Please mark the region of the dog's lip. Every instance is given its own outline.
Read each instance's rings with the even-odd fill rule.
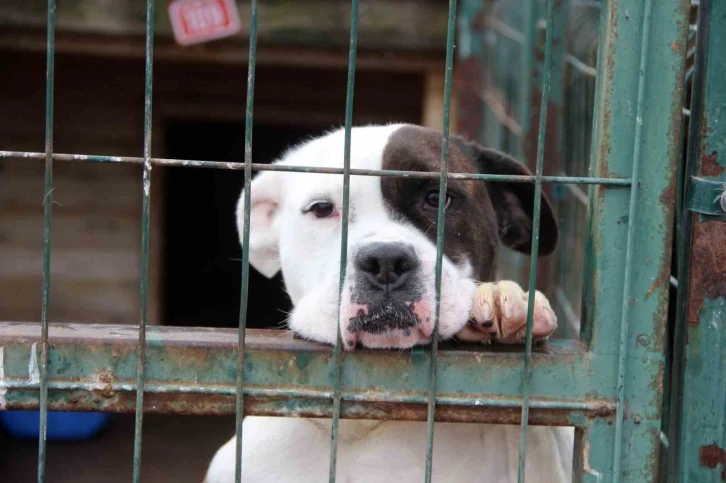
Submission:
[[[428,324],[421,324],[408,330],[408,335],[400,336],[406,330],[400,329],[393,329],[384,333],[376,333],[363,330],[356,333],[345,331],[343,337],[343,342],[345,350],[354,350],[360,343],[362,348],[375,349],[383,349],[380,347],[370,346],[365,343],[365,339],[383,341],[387,339],[405,341],[408,343],[400,346],[388,345],[387,348],[392,349],[400,348],[401,349],[407,349],[416,345],[420,345],[430,341],[433,331],[433,327]]]

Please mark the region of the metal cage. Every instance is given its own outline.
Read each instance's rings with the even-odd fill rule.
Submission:
[[[340,170],[252,163],[252,134],[257,40],[258,0],[251,1],[244,163],[228,163],[151,157],[155,0],[147,0],[145,110],[143,156],[135,157],[55,153],[53,147],[55,0],[48,0],[45,153],[0,151],[0,158],[23,158],[31,162],[45,160],[42,311],[40,324],[0,323],[0,409],[40,409],[38,482],[45,482],[46,427],[48,410],[97,410],[136,413],[133,482],[140,482],[144,413],[236,414],[236,434],[241,435],[243,417],[250,414],[333,418],[329,481],[335,481],[338,422],[341,417],[428,421],[426,481],[431,481],[434,421],[509,423],[522,425],[518,481],[523,482],[527,424],[576,426],[575,481],[636,482],[660,480],[659,461],[663,441],[675,449],[680,407],[685,411],[681,465],[684,476],[693,465],[691,432],[713,416],[713,469],[724,463],[725,328],[715,329],[720,339],[711,338],[704,325],[688,327],[689,337],[699,337],[721,362],[716,389],[707,389],[713,379],[691,375],[694,350],[684,339],[683,324],[674,324],[676,350],[671,353],[666,333],[671,273],[671,247],[677,198],[689,17],[687,0],[606,0],[599,2],[556,0],[506,1],[450,0],[445,73],[442,164],[440,173],[402,172],[350,169],[350,160],[359,1],[351,0],[350,41],[346,105],[344,166]],[[361,351],[343,355],[339,336],[335,349],[255,330],[246,331],[249,229],[243,238],[242,291],[238,331],[147,327],[147,274],[153,166],[180,166],[196,169],[244,170],[245,176],[245,228],[249,228],[249,189],[253,171],[321,172],[342,175],[344,187],[340,285],[346,272],[349,176],[425,177],[439,179],[441,196],[449,179],[534,183],[536,195],[548,189],[563,221],[563,247],[550,265],[537,262],[539,235],[534,236],[530,261],[505,255],[513,276],[535,288],[540,270],[547,278],[541,282],[566,324],[563,336],[542,347],[532,347],[532,308],[535,291],[530,290],[525,351],[430,347],[413,349],[409,354]],[[53,168],[54,162],[131,163],[143,165],[142,257],[138,332],[127,327],[49,324]],[[534,168],[535,176],[448,174],[447,161],[456,32],[459,58],[480,102],[461,107],[465,134],[514,154]],[[695,78],[709,87],[694,90],[692,116],[711,115],[705,143],[723,143],[723,127],[715,125],[725,90],[717,86],[725,62],[717,58],[724,45],[724,3],[701,0],[698,36],[704,50],[717,54],[696,61]],[[438,213],[436,287],[440,291],[444,236],[442,203]],[[691,119],[688,157],[698,163],[700,125]],[[711,314],[725,314],[722,288],[706,305]],[[718,404],[701,408],[689,403],[692,388]],[[684,234],[699,224],[691,203],[684,215]],[[662,432],[664,392],[675,401],[665,408],[673,429]],[[687,236],[683,234],[680,279],[687,279]],[[685,200],[693,200],[692,184],[684,178]],[[669,386],[669,354],[675,366],[672,391]],[[534,228],[539,227],[540,205],[534,207]],[[685,307],[686,292],[679,290],[679,308]],[[236,482],[241,480],[241,461],[237,461]],[[711,25],[710,35],[702,34],[702,24]],[[666,474],[680,475],[674,465]],[[28,369],[37,361],[37,373]]]

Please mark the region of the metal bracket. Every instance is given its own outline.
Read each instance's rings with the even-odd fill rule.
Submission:
[[[706,215],[722,216],[726,215],[726,182],[722,181],[693,176],[691,176],[686,203],[686,208],[691,211],[701,214]]]

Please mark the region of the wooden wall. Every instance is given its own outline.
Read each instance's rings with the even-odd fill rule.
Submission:
[[[54,163],[51,300],[50,317],[53,322],[138,323],[140,246],[141,176],[140,166],[63,162]],[[135,58],[82,57],[60,53],[56,58],[54,152],[69,153],[141,156],[143,141],[143,60]],[[43,213],[43,162],[37,160],[0,160],[0,320],[40,320]],[[207,64],[165,61],[155,63],[154,108],[154,156],[163,156],[164,122],[171,119],[206,120],[243,120],[246,71],[244,64]],[[292,125],[318,124],[342,125],[345,96],[345,66],[308,68],[273,65],[258,66],[255,117],[265,122]],[[0,88],[0,150],[42,152],[44,148],[45,57],[42,52],[13,52],[0,50],[0,65],[5,66]],[[423,106],[428,91],[425,72],[360,69],[356,78],[355,122],[420,122],[425,112],[439,112]],[[153,169],[150,304],[149,323],[159,323],[164,309],[159,305],[164,234],[161,229],[164,169]]]
[[[140,231],[138,227],[141,204],[140,170],[138,166],[55,163],[54,174],[52,242],[51,317],[53,321],[83,321],[105,323],[137,323]],[[143,74],[143,67],[113,74],[97,70],[81,63],[60,59],[56,77],[55,128],[55,148],[56,152],[117,153],[121,155],[139,155],[142,144],[142,96],[126,82]],[[43,162],[24,160],[2,160],[0,164],[0,320],[40,320],[44,182]],[[41,55],[0,54],[0,64],[11,67],[4,70],[0,100],[0,150],[44,151],[44,101],[45,61]]]

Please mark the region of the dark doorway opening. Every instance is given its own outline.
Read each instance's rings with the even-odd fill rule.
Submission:
[[[178,326],[236,327],[238,323],[241,282],[241,249],[235,223],[235,207],[244,183],[244,172],[196,168],[167,168],[163,247],[163,324]],[[177,159],[243,162],[244,156],[244,127],[243,123],[173,122],[166,125],[166,156]],[[292,305],[284,290],[281,275],[269,280],[250,267],[250,277],[247,328],[282,328]],[[253,132],[253,154],[255,163],[268,163],[274,161],[289,147],[311,136],[321,134],[326,128],[315,129],[273,125],[255,125]]]

